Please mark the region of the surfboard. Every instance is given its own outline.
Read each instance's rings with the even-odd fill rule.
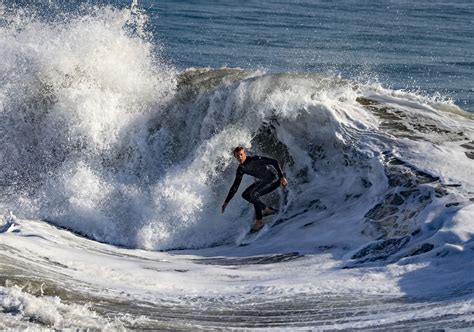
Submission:
[[[1,226],[0,227],[0,233],[18,232],[20,227],[19,224],[16,223],[11,221],[8,221],[7,223]]]
[[[240,246],[244,246],[252,243],[262,236],[262,235],[268,231],[277,219],[278,213],[275,209],[275,213],[265,216],[262,221],[263,221],[264,225],[261,229],[255,232],[251,232],[251,227],[248,232],[238,239],[237,244]]]
[[[257,240],[263,234],[267,232],[269,228],[268,224],[265,224],[259,231],[253,232],[249,231],[245,234],[243,238],[238,241],[239,246],[244,246],[249,244]]]

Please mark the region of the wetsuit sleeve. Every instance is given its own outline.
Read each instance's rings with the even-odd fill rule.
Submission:
[[[280,179],[284,177],[284,175],[279,164],[277,160],[271,158],[260,156],[259,158],[266,164],[273,166],[278,173],[278,175]]]
[[[225,203],[228,203],[233,197],[238,190],[244,174],[242,169],[240,168],[242,167],[238,167],[235,179],[230,189],[226,199],[225,198]]]

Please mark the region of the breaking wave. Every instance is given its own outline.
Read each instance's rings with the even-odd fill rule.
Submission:
[[[327,242],[318,245],[336,246],[351,243],[350,257],[356,264],[420,254],[433,250],[456,250],[445,246],[452,239],[438,231],[451,225],[455,235],[463,231],[456,228],[469,217],[469,181],[452,183],[441,167],[443,154],[433,154],[431,162],[425,162],[426,150],[446,143],[456,146],[462,159],[457,165],[461,170],[474,157],[468,124],[473,118],[450,102],[406,92],[385,89],[376,84],[363,84],[339,78],[314,74],[270,73],[237,69],[189,69],[180,73],[156,55],[156,49],[146,36],[138,32],[144,20],[140,13],[104,7],[95,9],[93,14],[69,17],[53,24],[25,14],[9,13],[0,26],[0,142],[2,147],[0,156],[1,208],[27,219],[39,218],[97,240],[128,247],[161,250],[180,248],[201,248],[232,243],[247,230],[253,218],[251,207],[236,195],[225,215],[219,211],[233,178],[236,164],[229,152],[238,144],[244,145],[253,153],[275,157],[282,164],[290,182],[289,187],[268,198],[280,211],[273,233],[274,238],[284,240],[285,249],[311,250],[303,233],[328,232]],[[351,239],[354,234],[362,234],[357,240]]]

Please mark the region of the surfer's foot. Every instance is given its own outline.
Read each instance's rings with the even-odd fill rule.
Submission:
[[[252,234],[254,232],[255,232],[259,231],[264,225],[264,223],[260,220],[257,219],[255,223],[251,229]]]
[[[262,216],[266,216],[271,215],[276,213],[276,212],[273,208],[269,207],[266,207],[266,208],[262,210]]]

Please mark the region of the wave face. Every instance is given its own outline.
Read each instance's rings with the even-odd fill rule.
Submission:
[[[353,242],[353,249],[369,242],[350,256],[359,263],[394,256],[403,249],[408,254],[432,250],[438,242],[422,242],[450,220],[443,209],[456,196],[456,210],[469,203],[469,197],[447,185],[451,178],[442,176],[441,168],[431,168],[411,151],[446,142],[465,147],[465,160],[458,164],[468,176],[471,171],[463,166],[472,158],[469,127],[470,117],[451,103],[413,94],[321,75],[274,74],[236,69],[190,69],[179,73],[157,56],[155,48],[140,31],[144,18],[139,13],[105,7],[96,9],[93,14],[69,17],[53,24],[17,12],[8,14],[0,29],[0,76],[1,134],[0,180],[4,189],[1,195],[1,208],[27,219],[43,219],[99,241],[135,248],[166,250],[178,248],[201,248],[232,243],[247,230],[253,218],[252,208],[236,195],[224,216],[219,211],[233,178],[236,165],[230,151],[241,143],[252,153],[273,156],[283,165],[290,181],[289,188],[267,199],[280,208],[278,236],[283,236],[283,229],[316,234],[319,226],[332,219],[331,234],[347,226],[340,242],[360,233],[362,240]],[[305,241],[286,239],[288,248],[308,248]],[[424,229],[430,211],[430,220],[440,219],[435,228]],[[441,162],[441,154],[432,163]]]

